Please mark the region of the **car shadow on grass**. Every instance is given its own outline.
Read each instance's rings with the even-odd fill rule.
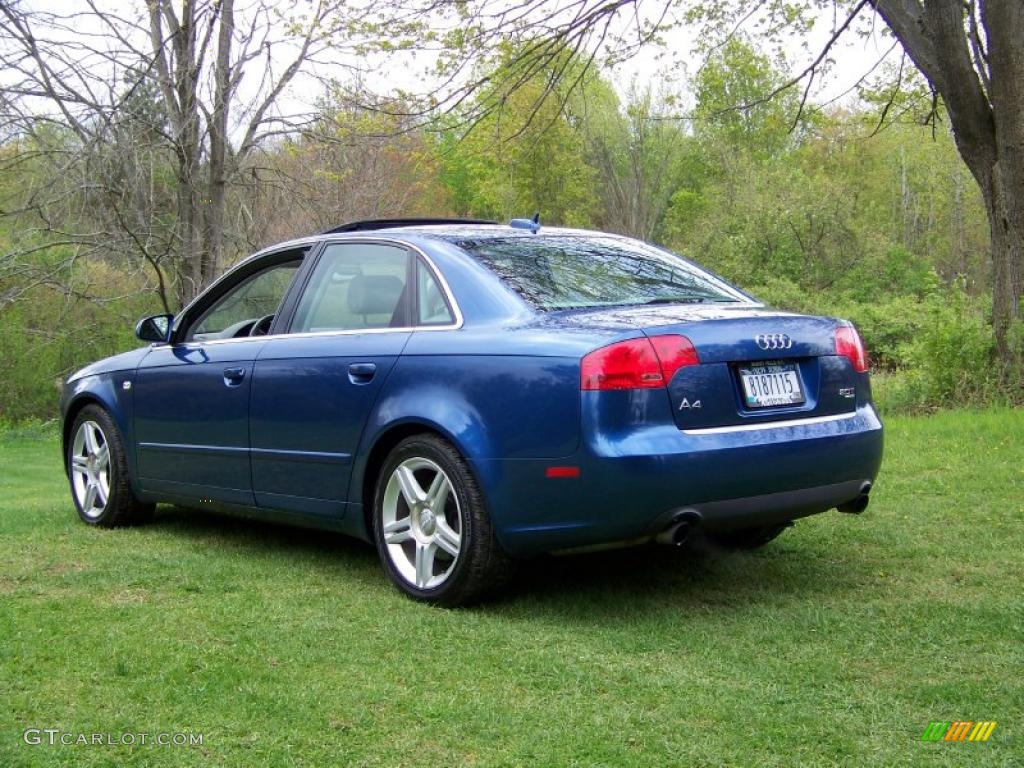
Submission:
[[[495,610],[508,610],[550,608],[560,614],[607,616],[609,605],[633,613],[665,608],[729,610],[757,604],[776,605],[785,601],[816,599],[826,603],[845,593],[855,592],[869,577],[869,566],[850,554],[837,553],[826,541],[815,542],[805,538],[795,542],[778,541],[754,552],[721,550],[701,541],[679,548],[654,545],[575,556],[547,556],[524,563],[515,581],[506,588],[504,599],[492,605]]]
[[[340,533],[265,520],[229,512],[190,508],[173,505],[159,505],[154,521],[146,527],[190,539],[200,545],[215,547],[222,551],[229,548],[244,554],[272,555],[276,557],[289,554],[299,555],[306,564],[313,562],[330,568],[362,575],[376,571],[378,561],[375,549],[367,543]]]
[[[758,551],[736,552],[717,549],[700,540],[683,548],[654,545],[567,556],[543,556],[520,562],[511,582],[470,610],[512,614],[550,610],[559,614],[608,618],[610,610],[624,610],[632,614],[670,608],[726,610],[756,604],[774,605],[786,600],[816,598],[826,602],[857,589],[870,579],[871,565],[861,553],[838,549],[821,530],[801,537],[790,532]],[[226,546],[244,553],[279,556],[292,554],[337,573],[341,589],[345,579],[357,580],[363,589],[376,585],[383,590],[389,589],[373,546],[340,533],[299,527],[220,512],[161,505],[153,525],[157,529],[223,550]]]

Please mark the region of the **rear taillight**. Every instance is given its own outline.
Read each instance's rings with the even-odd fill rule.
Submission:
[[[612,344],[587,354],[581,361],[581,390],[615,390],[665,387],[679,368],[700,363],[691,341],[684,336],[674,334],[633,339]]]
[[[849,359],[855,371],[859,373],[867,372],[868,368],[867,354],[864,345],[855,328],[851,326],[842,326],[836,329],[835,335],[836,353]]]
[[[664,381],[666,386],[680,368],[693,365],[699,365],[699,360],[696,350],[691,342],[687,337],[680,335],[662,335],[649,337],[659,359]]]

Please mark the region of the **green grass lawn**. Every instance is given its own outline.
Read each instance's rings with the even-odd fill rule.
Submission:
[[[52,436],[10,433],[0,436],[0,766],[43,765],[465,765],[738,765],[1019,765],[1024,757],[1024,565],[1024,412],[994,411],[889,420],[885,463],[869,511],[859,517],[829,513],[804,521],[759,553],[694,556],[662,548],[533,561],[501,600],[469,610],[442,610],[413,604],[388,586],[370,547],[339,536],[166,508],[149,527],[109,531],[89,529],[75,517]],[[27,727],[116,734],[188,731],[203,733],[203,746],[28,746],[21,737]],[[919,738],[930,720],[998,720],[988,743],[922,743]]]

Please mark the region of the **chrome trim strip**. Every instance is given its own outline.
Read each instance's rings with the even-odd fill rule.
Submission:
[[[801,419],[793,419],[778,421],[734,425],[718,427],[687,429],[682,430],[684,434],[693,435],[709,435],[793,427],[804,426],[845,420],[857,417],[857,410],[852,412]]]
[[[172,452],[192,454],[217,455],[229,455],[247,459],[251,450],[246,446],[224,446],[206,445],[163,443],[139,442],[138,449],[161,452]]]
[[[254,459],[309,461],[320,463],[347,464],[351,462],[351,454],[341,453],[291,450],[208,445],[161,443],[143,442],[137,446],[144,450],[162,452],[175,452],[193,454],[248,456],[251,454]]]
[[[232,343],[242,343],[283,339],[313,338],[339,336],[350,336],[374,334],[456,330],[459,326],[449,325],[447,326],[426,326],[387,328],[379,328],[348,330],[336,330],[295,333],[285,333],[253,337],[244,337],[232,339],[195,340],[187,342],[182,342],[173,346],[189,349],[200,349],[208,346]]]
[[[351,454],[345,453],[290,450],[282,449],[251,448],[250,451],[254,460],[266,459],[280,461],[307,461],[319,463],[348,465],[351,461]]]
[[[393,238],[359,236],[333,239],[323,238],[327,244],[361,243],[368,242],[395,245],[405,248],[418,255],[423,259],[441,287],[455,318],[455,322],[448,325],[429,325],[394,328],[378,328],[289,333],[227,339],[197,340],[182,342],[173,346],[189,348],[200,348],[211,345],[264,341],[275,339],[309,338],[384,333],[432,332],[437,331],[457,330],[463,327],[464,317],[447,281],[443,274],[428,254],[414,244]],[[212,289],[232,272],[258,257],[289,249],[275,247],[248,257],[219,278],[177,315],[182,315],[208,291]]]

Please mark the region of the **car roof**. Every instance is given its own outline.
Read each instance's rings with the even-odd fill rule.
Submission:
[[[629,239],[619,234],[590,230],[541,225],[537,231],[500,223],[479,220],[431,219],[392,219],[354,222],[321,233],[308,235],[277,243],[262,249],[244,261],[269,253],[288,249],[309,247],[323,241],[354,240],[367,237],[400,239],[404,237],[431,240],[439,240],[454,244],[468,240],[523,238],[533,238],[549,236],[598,237],[622,239]]]
[[[541,225],[537,233],[531,230],[498,223],[459,222],[461,223],[419,223],[396,226],[387,226],[376,229],[362,228],[343,232],[331,231],[315,237],[315,239],[336,239],[340,237],[346,237],[402,235],[456,242],[464,240],[499,238],[533,238],[546,236],[623,237],[615,234],[589,230]]]
[[[322,242],[336,242],[344,240],[358,240],[370,237],[375,238],[416,241],[439,241],[458,246],[462,242],[489,239],[525,239],[558,236],[612,238],[626,240],[630,238],[618,234],[591,230],[541,225],[538,231],[497,223],[481,223],[475,220],[430,220],[403,219],[399,220],[379,220],[380,228],[373,228],[367,225],[379,222],[357,222],[332,229],[322,233],[307,235],[276,243],[263,248],[230,267],[222,277],[242,266],[274,253],[286,250],[308,249]]]

